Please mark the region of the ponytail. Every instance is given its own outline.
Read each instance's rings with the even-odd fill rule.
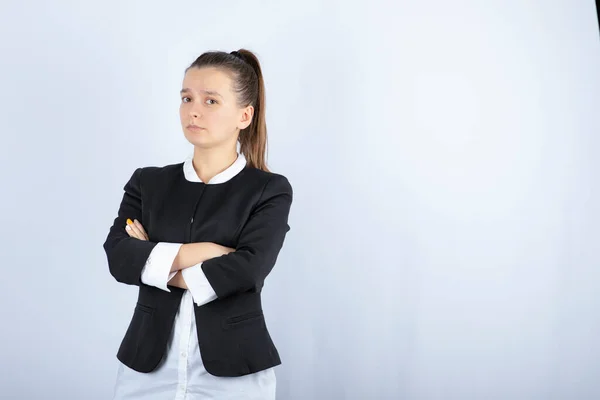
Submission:
[[[265,104],[265,90],[261,67],[257,57],[251,52],[242,48],[238,52],[243,58],[253,69],[256,75],[257,94],[253,103],[254,109],[254,115],[251,124],[245,129],[240,132],[240,150],[244,155],[248,161],[248,165],[265,171],[269,171],[266,164],[266,156],[267,134]]]

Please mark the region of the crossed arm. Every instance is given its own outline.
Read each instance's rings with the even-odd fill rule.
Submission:
[[[289,231],[288,218],[293,196],[292,187],[285,176],[273,174],[265,184],[259,198],[242,228],[234,250],[211,242],[189,243],[158,243],[148,240],[148,236],[138,227],[132,228],[127,219],[140,221],[142,216],[142,168],[138,168],[124,187],[125,192],[117,215],[103,246],[106,252],[110,273],[119,282],[131,285],[149,284],[144,273],[150,271],[156,271],[151,280],[162,283],[151,284],[167,291],[166,282],[170,285],[184,288],[188,286],[196,304],[200,305],[217,298],[221,299],[239,293],[262,287],[265,279],[274,266],[287,232]],[[143,239],[133,236],[128,232],[137,232]],[[148,268],[149,263],[160,267]],[[194,292],[203,294],[197,297]]]
[[[221,256],[235,251],[235,249],[210,242],[199,242],[197,243],[182,244],[179,248],[177,253],[174,258],[169,272],[171,277],[168,281],[168,285],[185,289],[189,289],[186,283],[182,270],[192,267],[196,267],[203,262],[209,259]],[[149,238],[142,224],[136,219],[127,219],[127,224],[125,228],[129,236],[141,240],[149,241]]]

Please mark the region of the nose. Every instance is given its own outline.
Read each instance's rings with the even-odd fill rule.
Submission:
[[[195,119],[198,118],[198,113],[195,111],[191,111],[190,113],[190,117]]]
[[[200,118],[200,112],[196,109],[191,109],[189,114],[192,119],[196,119]]]

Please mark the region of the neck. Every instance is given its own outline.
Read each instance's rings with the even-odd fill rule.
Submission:
[[[193,163],[194,169],[199,178],[206,183],[216,175],[228,168],[237,160],[237,153],[236,148],[200,148],[196,146],[194,148]]]

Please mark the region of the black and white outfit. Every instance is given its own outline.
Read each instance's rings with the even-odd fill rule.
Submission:
[[[281,360],[268,332],[261,304],[261,292],[265,279],[274,266],[289,227],[288,218],[293,196],[291,184],[284,176],[249,167],[243,154],[238,153],[236,162],[205,184],[200,180],[193,167],[191,154],[184,162],[160,167],[137,168],[124,187],[124,194],[116,217],[104,244],[110,272],[118,282],[139,286],[138,297],[131,321],[117,353],[120,362],[114,399],[175,400],[214,399],[275,399],[276,380],[273,367],[280,364]],[[195,242],[212,242],[236,249],[234,252],[208,260],[181,271],[189,290],[167,285],[173,274],[170,269],[181,245]],[[125,229],[127,218],[140,220],[148,235],[148,241],[130,237]]]

